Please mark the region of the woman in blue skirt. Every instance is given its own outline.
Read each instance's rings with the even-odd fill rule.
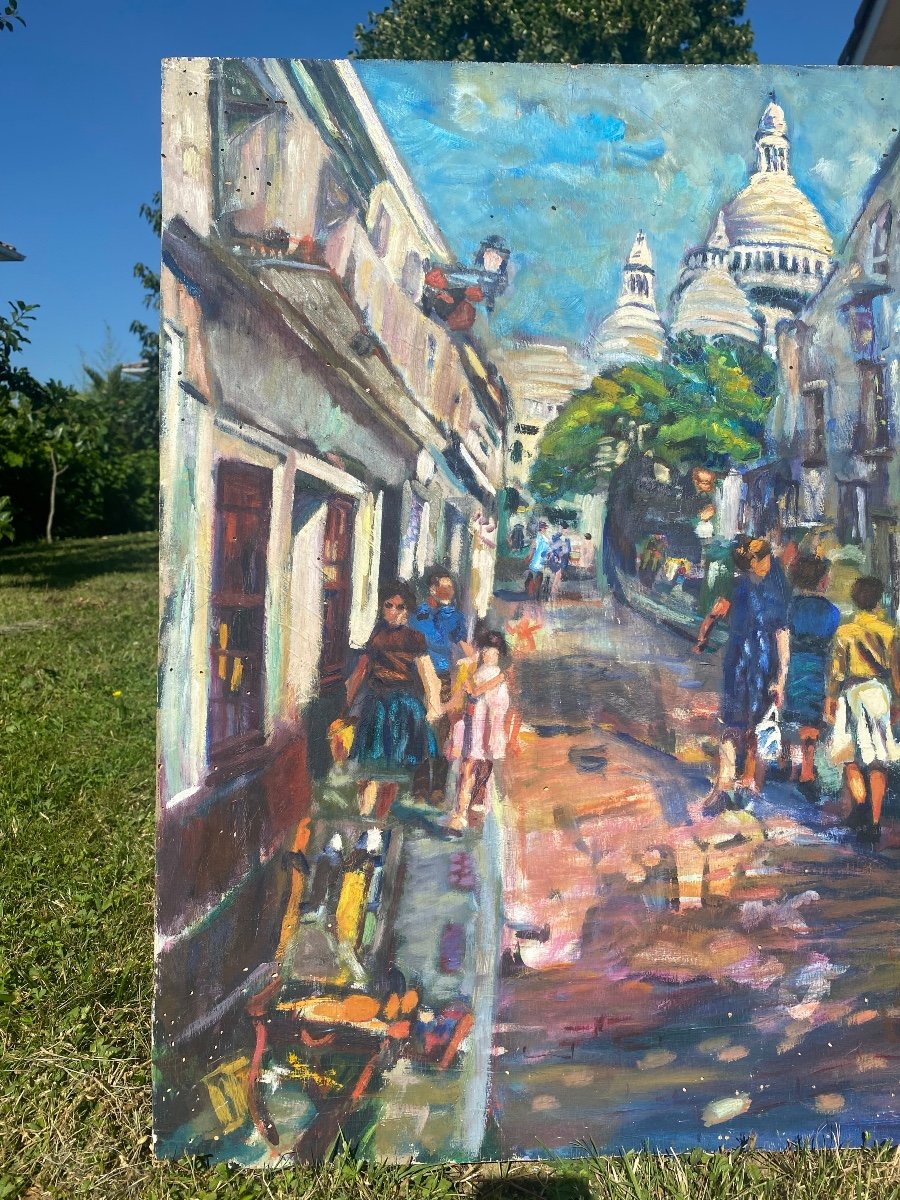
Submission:
[[[429,655],[424,634],[408,626],[408,617],[415,609],[415,596],[406,584],[398,581],[389,585],[381,595],[381,615],[346,686],[349,707],[364,684],[366,689],[349,756],[357,771],[359,810],[362,816],[386,817],[396,796],[400,782],[411,778],[416,767],[438,752],[430,724],[440,716],[440,683]]]
[[[734,548],[733,559],[737,574],[731,599],[715,606],[701,626],[697,648],[704,644],[715,621],[727,615],[731,624],[724,658],[720,714],[724,730],[720,746],[718,778],[707,800],[707,809],[718,808],[729,802],[736,783],[738,759],[743,755],[742,791],[753,793],[759,791],[764,783],[765,765],[756,754],[755,728],[773,702],[778,710],[783,708],[790,655],[788,611],[789,590],[779,563],[774,565],[770,544],[763,539],[741,539]]]

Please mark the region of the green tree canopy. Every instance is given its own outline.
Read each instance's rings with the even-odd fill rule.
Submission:
[[[649,454],[668,466],[683,469],[699,465],[718,469],[759,458],[764,450],[765,425],[774,400],[777,378],[776,366],[767,354],[739,341],[725,338],[709,341],[683,334],[672,342],[669,362],[624,366],[596,377],[588,389],[576,395],[544,432],[529,480],[535,495],[547,500],[593,491],[610,472],[634,455]]]
[[[756,63],[750,22],[738,20],[744,15],[745,0],[440,0],[394,0],[382,13],[369,13],[369,25],[356,27],[359,58],[588,63],[592,62],[692,64],[713,63]]]

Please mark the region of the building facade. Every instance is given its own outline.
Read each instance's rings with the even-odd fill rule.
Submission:
[[[494,546],[480,531],[495,512],[503,477],[506,400],[502,383],[478,339],[422,311],[423,280],[429,264],[450,262],[450,251],[416,192],[350,64],[189,59],[167,61],[164,82],[163,300],[162,543],[158,836],[162,847],[157,894],[157,1043],[180,1055],[203,1033],[215,1033],[272,968],[291,871],[276,869],[310,810],[311,781],[329,760],[325,729],[344,702],[343,683],[351,656],[365,644],[377,616],[379,586],[396,577],[416,583],[433,564],[442,563],[458,577],[461,604],[471,623],[484,612],[491,592]]]
[[[900,387],[900,309],[896,293],[900,284],[900,258],[895,231],[895,211],[900,199],[899,153],[897,143],[873,180],[864,204],[848,236],[836,268],[819,293],[779,335],[779,359],[782,393],[774,433],[778,449],[794,463],[795,486],[787,519],[827,526],[841,544],[856,544],[868,554],[868,568],[885,580],[894,610],[900,605],[900,541],[898,537],[898,502],[900,483],[895,455]]]
[[[525,502],[528,496],[528,475],[538,452],[538,445],[546,427],[560,412],[571,399],[574,393],[589,386],[592,372],[575,358],[570,349],[562,343],[524,341],[515,347],[498,352],[496,359],[509,395],[509,414],[507,427],[506,484],[517,491]]]

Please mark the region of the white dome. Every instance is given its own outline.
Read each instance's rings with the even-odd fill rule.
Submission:
[[[617,366],[636,361],[660,361],[666,357],[667,349],[666,332],[658,314],[654,295],[655,277],[650,249],[643,231],[639,231],[623,269],[621,291],[615,307],[600,325],[592,341],[590,355],[602,368]]]
[[[799,188],[788,172],[758,172],[752,176],[748,184],[723,210],[724,224],[731,246],[762,246],[806,250],[830,257],[833,252],[833,241],[822,218],[812,203]]]
[[[627,260],[627,266],[638,266],[652,268],[653,263],[651,254],[648,243],[642,230],[639,231]]]
[[[767,106],[763,113],[759,123],[758,130],[759,134],[770,134],[785,135],[787,130],[787,124],[784,112],[780,105],[773,99]]]
[[[623,365],[630,362],[649,361],[662,361],[667,355],[667,343],[665,329],[655,309],[633,303],[626,303],[616,307],[598,329],[591,356],[603,367]]]
[[[726,267],[718,265],[699,272],[680,294],[671,327],[673,335],[688,333],[709,339],[721,336],[733,337],[757,345],[761,343],[762,329],[746,296],[734,281]]]

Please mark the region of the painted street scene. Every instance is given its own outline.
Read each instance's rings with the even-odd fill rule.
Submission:
[[[324,1160],[343,1141],[364,1157],[434,1162],[572,1156],[637,1147],[828,1146],[897,1137],[900,1022],[897,922],[900,856],[900,381],[898,87],[889,70],[569,67],[383,62],[182,59],[165,62],[163,100],[161,591],[154,1110],[155,1152],[266,1166]]]

